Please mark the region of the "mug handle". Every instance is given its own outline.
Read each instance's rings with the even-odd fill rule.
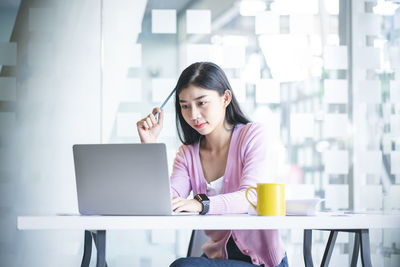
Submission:
[[[248,198],[248,191],[252,189],[257,190],[256,187],[248,187],[245,192],[245,196],[247,200],[250,204],[255,210],[257,209],[256,205],[253,204]]]

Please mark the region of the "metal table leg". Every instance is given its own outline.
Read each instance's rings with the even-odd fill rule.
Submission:
[[[330,264],[329,263],[334,247],[337,238],[338,232],[338,231],[331,231],[329,237],[325,250],[321,264],[321,267],[326,267]]]
[[[106,231],[104,230],[99,230],[94,233],[93,234],[94,240],[97,250],[97,260],[96,267],[107,267],[106,260],[105,262],[106,244]]]
[[[352,253],[351,267],[357,267],[358,255],[359,255],[360,239],[360,234],[359,232],[355,232],[354,240],[353,255]]]
[[[360,244],[361,256],[362,266],[365,267],[372,267],[372,265],[370,255],[370,249],[369,230],[367,229],[362,229],[359,231],[360,235]]]
[[[304,230],[303,250],[303,254],[305,265],[305,267],[313,267],[312,254],[311,255],[312,243],[312,230],[306,229],[308,230]]]
[[[94,240],[96,248],[97,248],[97,261],[96,266],[99,267],[107,267],[107,264],[105,259],[106,243],[106,232],[105,230],[93,231],[85,230],[84,237],[84,251],[82,260],[81,267],[89,267],[90,262],[91,258],[92,248],[92,240]]]
[[[90,231],[86,230],[85,229],[84,236],[84,251],[82,260],[81,267],[89,267],[91,257],[92,247],[92,236]]]

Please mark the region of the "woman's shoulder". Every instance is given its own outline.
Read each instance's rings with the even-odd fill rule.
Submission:
[[[198,143],[193,143],[195,144],[187,145],[184,144],[179,147],[177,155],[182,157],[189,158],[193,158],[193,156],[197,153],[199,153],[195,151],[198,151]]]
[[[266,125],[258,122],[249,122],[251,123],[244,124],[240,124],[235,127],[238,132],[237,136],[238,136],[239,139],[251,139],[258,136],[263,136],[266,134],[267,130]]]

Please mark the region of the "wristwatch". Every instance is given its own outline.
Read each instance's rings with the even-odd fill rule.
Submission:
[[[194,196],[194,200],[195,199],[201,203],[203,208],[202,207],[202,211],[198,214],[202,215],[205,215],[209,210],[210,201],[206,194],[198,194]]]

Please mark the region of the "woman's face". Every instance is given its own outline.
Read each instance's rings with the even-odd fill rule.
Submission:
[[[219,127],[223,127],[225,116],[225,110],[231,99],[231,94],[229,90],[226,90],[224,95],[220,96],[216,90],[209,90],[192,85],[188,87],[182,90],[179,95],[179,101],[183,118],[190,126],[202,135],[206,135],[212,132]]]

